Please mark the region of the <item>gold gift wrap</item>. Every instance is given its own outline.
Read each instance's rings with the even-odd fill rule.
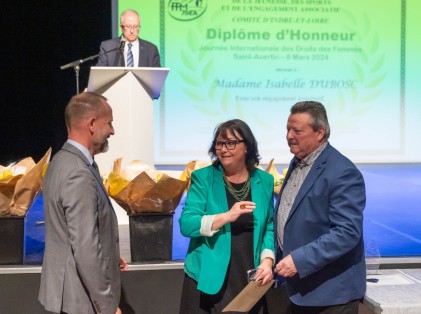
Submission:
[[[207,162],[196,160],[192,161],[191,161],[187,164],[185,169],[181,175],[180,179],[187,182],[186,189],[189,189],[191,180],[191,173],[196,170],[207,166],[211,164],[210,162]]]
[[[49,162],[51,154],[51,149],[50,147],[41,160],[36,165],[31,157],[28,157],[11,166],[5,167],[0,165],[0,216],[25,216],[28,210],[42,186],[42,180]]]
[[[139,213],[170,213],[174,212],[179,203],[184,192],[189,188],[191,179],[191,173],[196,170],[210,165],[212,163],[195,160],[188,163],[185,169],[178,177],[173,175],[168,175],[163,171],[159,171],[137,160],[132,161],[124,170],[121,166],[122,162],[122,157],[114,161],[113,170],[104,181],[105,186],[111,198],[115,200],[129,215]],[[273,175],[274,179],[274,193],[278,194],[282,185],[287,169],[286,167],[281,175],[275,167],[272,159],[267,167],[265,171]]]
[[[121,170],[121,157],[114,162],[113,170],[109,175],[105,185],[109,194],[128,214],[145,213],[170,213],[174,212],[179,203],[186,188],[187,181],[174,178],[169,176],[163,172],[158,171],[138,161],[131,162],[126,169]]]
[[[274,165],[274,159],[272,159],[269,163],[265,170],[267,172],[271,174],[274,178],[274,192],[275,194],[279,194],[280,191],[287,172],[288,168],[284,168],[281,175],[280,173],[279,173]]]

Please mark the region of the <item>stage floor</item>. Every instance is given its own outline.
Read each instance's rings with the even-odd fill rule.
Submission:
[[[414,256],[421,257],[421,173],[421,164],[362,164],[358,165],[365,179],[367,195],[367,204],[364,214],[364,237],[366,244],[375,245],[382,257],[401,257]],[[42,195],[39,195],[28,212],[26,223],[25,264],[32,265],[41,264],[44,250],[44,225],[40,222],[44,221]],[[183,261],[188,247],[189,239],[184,237],[180,234],[178,221],[185,199],[185,194],[176,210],[173,219],[173,248],[172,257],[174,261]],[[129,249],[122,247],[122,256],[130,256]],[[175,168],[167,168],[163,166],[159,169],[184,170]],[[278,166],[279,171],[286,166]],[[126,236],[128,236],[128,225],[127,230]]]

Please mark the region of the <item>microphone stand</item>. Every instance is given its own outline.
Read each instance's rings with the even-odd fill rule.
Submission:
[[[92,60],[102,55],[122,49],[121,48],[121,46],[114,49],[107,51],[101,52],[83,59],[77,60],[64,65],[60,67],[61,70],[68,69],[66,68],[73,67],[75,71],[76,81],[76,91],[78,95],[79,93],[79,78],[80,64],[81,64],[87,61]]]

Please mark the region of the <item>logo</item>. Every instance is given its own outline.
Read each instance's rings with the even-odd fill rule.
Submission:
[[[170,0],[168,5],[168,9],[170,16],[177,20],[184,21],[188,21],[196,19],[202,15],[205,11],[207,6],[207,0]]]

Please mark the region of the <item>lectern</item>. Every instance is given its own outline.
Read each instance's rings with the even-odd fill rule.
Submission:
[[[115,159],[122,157],[124,162],[128,163],[134,160],[140,160],[145,163],[154,166],[154,107],[153,100],[159,98],[161,90],[169,71],[169,68],[163,68],[141,67],[134,68],[120,67],[91,67],[88,85],[88,90],[102,95],[107,98],[109,103],[113,110],[113,123],[115,135],[110,137],[109,142],[109,151],[103,154],[99,154],[95,156],[95,160],[99,166],[100,170],[109,173],[112,169],[113,163]],[[122,217],[119,215],[119,222]]]
[[[113,110],[113,123],[115,131],[115,135],[110,137],[109,142],[109,152],[97,155],[95,159],[102,171],[108,172],[112,169],[113,161],[117,158],[122,157],[124,162],[129,162],[133,160],[140,160],[150,165],[154,165],[154,160],[153,156],[154,152],[154,128],[153,124],[154,116],[153,100],[159,98],[162,87],[169,71],[169,68],[151,68],[147,67],[141,68],[111,67],[91,67],[88,86],[88,90],[105,96]]]

